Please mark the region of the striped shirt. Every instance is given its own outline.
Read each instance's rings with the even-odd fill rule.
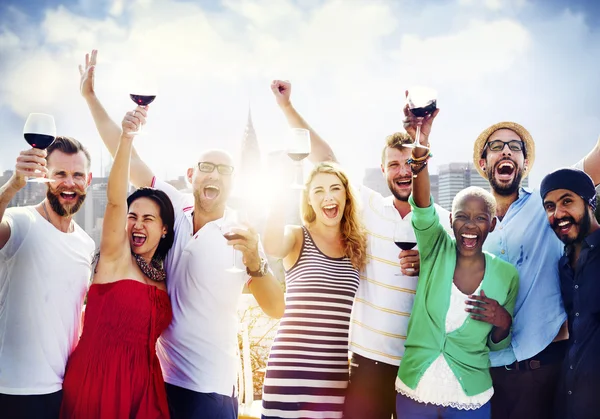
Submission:
[[[359,187],[362,203],[362,220],[368,233],[367,248],[367,264],[361,278],[352,317],[350,350],[366,358],[392,365],[399,365],[403,354],[410,313],[412,309],[418,277],[400,275],[399,255],[400,249],[394,244],[393,237],[395,224],[402,224],[406,231],[414,237],[413,228],[411,222],[412,212],[402,218],[393,205],[393,196],[384,197],[380,194],[362,185]],[[436,205],[436,210],[444,227],[451,232],[448,211]]]
[[[270,352],[263,392],[263,419],[282,418],[342,418],[344,396],[348,381],[348,333],[353,302],[359,282],[359,274],[348,258],[332,258],[325,255],[318,249],[307,230],[303,228],[303,244],[298,261],[286,273],[286,308]]]

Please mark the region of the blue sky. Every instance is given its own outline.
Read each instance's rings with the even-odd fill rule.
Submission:
[[[110,114],[118,121],[132,105],[126,94],[138,78],[148,77],[158,80],[160,93],[152,107],[147,135],[138,139],[138,149],[160,176],[179,176],[202,149],[219,146],[235,152],[241,142],[249,102],[263,152],[284,147],[286,124],[274,103],[268,84],[274,78],[291,79],[293,86],[292,100],[300,112],[332,145],[341,161],[358,178],[365,167],[377,167],[384,136],[401,128],[403,91],[412,84],[427,84],[438,89],[440,112],[432,137],[435,164],[470,160],[474,138],[486,127],[503,119],[519,122],[529,129],[536,141],[537,159],[530,179],[534,185],[551,169],[574,163],[592,148],[600,133],[600,80],[596,64],[600,61],[600,2],[577,0],[448,0],[432,1],[248,0],[198,1],[149,0],[2,1],[0,5],[0,127],[2,131],[1,170],[13,167],[17,152],[26,146],[21,133],[24,121],[30,111],[54,114],[60,134],[75,136],[89,146],[96,161],[94,171],[99,174],[98,162],[102,146],[84,103],[78,93],[79,76],[76,68],[88,50],[99,48],[97,91]]]

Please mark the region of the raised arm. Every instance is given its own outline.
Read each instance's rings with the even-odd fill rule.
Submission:
[[[428,208],[431,204],[430,179],[428,171],[428,155],[431,151],[427,148],[415,147],[412,152],[412,161],[411,168],[413,172],[413,182],[412,197],[417,207],[422,208]],[[428,145],[431,128],[433,121],[439,112],[438,108],[434,113],[424,118],[422,122],[420,137],[419,142],[423,145]],[[416,135],[417,119],[410,112],[407,104],[404,108],[404,128],[414,141]]]
[[[596,186],[600,184],[600,136],[594,148],[584,157],[584,171],[591,177],[593,181]]]
[[[80,76],[80,91],[89,108],[97,129],[105,145],[112,156],[115,157],[119,143],[122,131],[120,126],[114,121],[110,117],[102,105],[95,93],[94,85],[95,79],[95,69],[97,61],[97,50],[93,50],[90,54],[86,54],[85,61],[85,67],[79,66]],[[150,186],[154,175],[151,170],[140,157],[134,148],[131,153],[131,158],[130,173],[131,183],[137,187]],[[142,123],[145,123],[146,111],[143,107],[136,108],[136,114]]]
[[[127,200],[129,185],[130,160],[133,146],[133,135],[129,134],[137,129],[138,119],[133,116],[133,112],[128,112],[122,121],[123,132],[120,136],[112,168],[109,176],[107,188],[107,203],[104,217],[100,248],[101,264],[112,263],[129,258],[130,252],[129,242],[125,227],[127,220]]]
[[[284,114],[290,127],[293,128],[303,128],[310,131],[311,143],[311,152],[308,157],[311,162],[318,163],[325,161],[332,161],[337,162],[336,158],[329,144],[322,139],[309,125],[293,107],[290,100],[291,88],[291,83],[288,81],[274,80],[271,85],[271,89],[276,99],[278,105]]]
[[[47,154],[45,150],[32,148],[21,152],[17,160],[14,173],[7,183],[0,187],[0,249],[4,248],[10,238],[11,232],[9,224],[4,218],[4,214],[10,202],[15,196],[26,184],[26,177],[44,177],[47,173],[46,162],[45,158]]]

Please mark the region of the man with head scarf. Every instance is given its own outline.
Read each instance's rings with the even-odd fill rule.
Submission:
[[[556,235],[565,245],[565,251],[558,264],[563,302],[568,316],[569,336],[567,353],[563,363],[557,392],[555,418],[586,419],[600,418],[600,399],[598,395],[600,387],[600,300],[600,225],[594,215],[596,204],[596,191],[592,180],[585,172],[570,168],[564,168],[547,175],[542,181],[540,192],[549,223]]]
[[[521,180],[529,174],[535,160],[535,144],[529,132],[522,126],[513,122],[500,122],[489,127],[480,134],[475,143],[473,161],[480,174],[489,181],[492,192],[497,202],[498,226],[489,236],[484,245],[485,250],[513,264],[519,272],[520,284],[514,314],[512,342],[509,348],[490,353],[491,369],[495,393],[492,399],[492,417],[496,419],[545,418],[552,417],[554,400],[561,365],[567,346],[566,314],[562,302],[557,263],[563,252],[563,245],[557,238],[548,224],[539,194],[520,186]],[[597,143],[591,152],[575,165],[589,174],[594,184],[600,183],[600,143]]]

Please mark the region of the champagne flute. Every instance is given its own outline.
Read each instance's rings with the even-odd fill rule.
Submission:
[[[301,128],[292,128],[290,130],[288,142],[287,153],[288,157],[294,161],[296,166],[296,181],[290,186],[294,189],[304,189],[302,171],[302,161],[307,158],[311,151],[310,133],[309,130]]]
[[[242,236],[231,231],[234,229],[238,229],[247,230],[247,227],[243,224],[244,220],[243,215],[238,211],[231,209],[227,209],[224,214],[221,227],[221,231],[223,235],[226,240],[232,240],[241,239]],[[233,273],[238,273],[245,272],[245,269],[238,268],[236,262],[237,261],[236,254],[236,250],[232,248],[233,252],[233,266],[225,270],[228,272]]]
[[[56,128],[53,116],[47,114],[37,113],[31,113],[28,117],[24,126],[23,132],[25,140],[34,148],[45,149],[53,143],[56,137]],[[35,177],[33,178],[28,178],[26,182],[36,182],[40,183],[47,182],[52,182],[55,180],[44,177]]]
[[[408,91],[407,102],[410,111],[417,119],[417,126],[415,139],[413,145],[407,145],[408,147],[417,148],[429,148],[420,144],[420,140],[421,126],[424,118],[434,113],[437,108],[437,91],[431,88],[418,86],[414,86]]]
[[[410,250],[414,248],[417,244],[416,237],[412,228],[403,223],[395,223],[394,228],[393,239],[395,244],[402,250]],[[396,273],[395,276],[403,276],[403,273]]]
[[[157,94],[157,90],[154,83],[141,83],[131,91],[133,91],[136,93],[131,93],[130,96],[131,100],[139,106],[147,106],[152,103],[155,99]],[[133,135],[137,135],[142,133],[142,127],[140,124],[138,131],[132,132]]]

